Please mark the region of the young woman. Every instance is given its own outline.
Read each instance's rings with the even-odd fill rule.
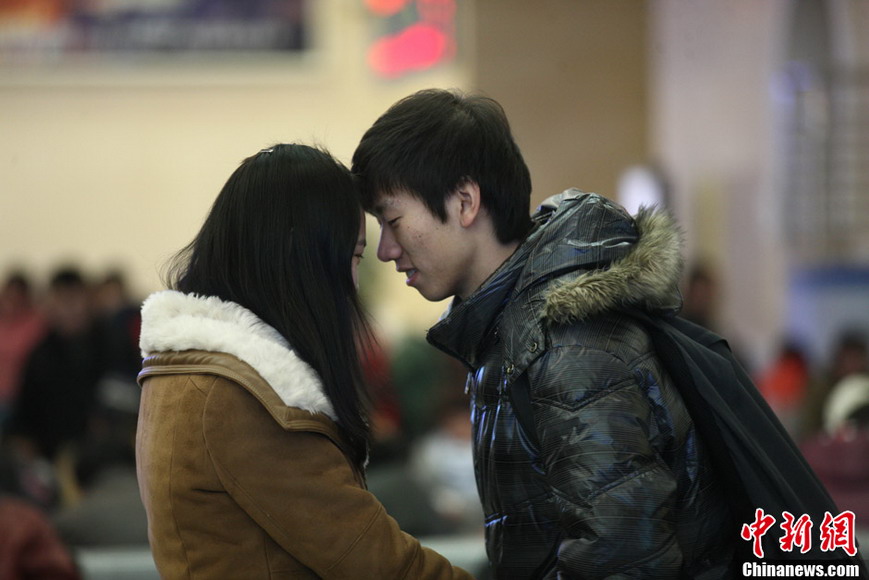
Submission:
[[[137,440],[138,479],[149,520],[149,536],[156,565],[163,578],[467,578],[471,577],[401,531],[364,484],[368,431],[362,403],[363,387],[355,339],[368,333],[356,291],[356,271],[365,243],[364,219],[349,171],[325,152],[302,145],[277,145],[246,159],[227,181],[197,237],[175,258],[169,273],[169,289],[152,295],[144,302],[141,347],[145,358],[139,378],[142,394]]]

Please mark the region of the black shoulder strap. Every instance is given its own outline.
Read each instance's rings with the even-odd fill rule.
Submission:
[[[753,522],[755,509],[760,508],[779,519],[785,510],[796,516],[809,514],[817,529],[821,524],[825,511],[835,516],[839,513],[833,501],[775,415],[733,355],[724,338],[684,319],[652,317],[641,311],[629,311],[630,315],[647,330],[663,367],[675,384],[710,455],[710,460],[727,491],[737,524]],[[531,398],[527,375],[523,375],[510,385],[509,394],[515,415],[527,441],[539,450],[533,423]],[[809,554],[801,554],[798,549],[788,553],[777,549],[778,535],[768,534],[763,539],[768,553],[774,552],[783,559],[808,559],[845,561],[859,565],[861,577],[866,577],[865,566],[859,556],[847,559],[839,549],[834,553],[819,551],[817,541]],[[746,555],[740,548],[737,557]],[[747,542],[738,547],[748,549]]]
[[[699,434],[710,453],[713,466],[726,485],[740,523],[751,523],[754,519],[754,510],[760,508],[780,522],[784,510],[798,517],[807,513],[818,530],[827,511],[835,517],[839,512],[834,502],[776,416],[732,354],[725,340],[706,329],[680,318],[654,318],[643,312],[630,312],[649,332],[659,359],[679,390]],[[803,554],[798,550],[783,552],[776,546],[780,534],[768,534],[763,538],[769,552],[781,559],[809,559],[847,561],[861,565],[861,573],[866,574],[859,556],[848,559],[841,550],[826,552],[820,550],[819,542],[813,542],[811,553]]]
[[[513,409],[514,414],[519,424],[522,436],[536,451],[540,448],[536,430],[533,424],[532,408],[531,403],[530,387],[527,374],[524,373],[509,385],[508,392]]]

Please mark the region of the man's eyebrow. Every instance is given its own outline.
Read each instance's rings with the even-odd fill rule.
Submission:
[[[382,216],[386,208],[385,203],[381,202],[379,202],[372,207],[371,212],[376,216]]]

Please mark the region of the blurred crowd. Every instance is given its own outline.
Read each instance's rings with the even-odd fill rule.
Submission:
[[[44,284],[38,284],[23,270],[8,272],[0,285],[0,579],[29,577],[80,578],[75,556],[79,548],[147,546],[147,521],[139,496],[135,467],[135,435],[140,391],[135,379],[142,366],[139,343],[141,297],[130,294],[123,272],[111,271],[95,276],[72,264],[52,271]],[[464,372],[452,359],[433,350],[421,336],[387,349],[380,345],[365,353],[365,367],[371,388],[373,442],[368,476],[369,486],[407,531],[418,536],[482,534],[482,516],[478,503],[471,456],[468,400],[463,388]]]
[[[856,329],[841,329],[835,340],[828,360],[819,365],[812,363],[805,350],[797,343],[787,340],[783,341],[778,356],[768,367],[756,373],[756,383],[762,394],[801,449],[806,459],[824,484],[841,510],[851,510],[856,515],[856,526],[862,530],[869,530],[869,345],[865,331]]]
[[[123,272],[112,271],[94,279],[74,264],[56,269],[43,287],[37,287],[24,270],[8,273],[0,288],[0,563],[0,578],[10,578],[27,570],[39,577],[75,578],[78,574],[71,555],[73,547],[147,543],[147,526],[136,483],[134,445],[139,395],[135,379],[141,365],[138,344],[140,322],[139,300],[129,295]]]
[[[136,376],[142,365],[138,345],[141,298],[130,294],[123,273],[115,270],[94,278],[75,265],[56,269],[41,288],[23,271],[8,272],[0,288],[0,578],[12,577],[2,563],[67,571],[54,577],[79,578],[74,559],[76,547],[147,545],[147,526],[136,483],[134,447],[139,394]],[[422,333],[373,348],[364,354],[370,387],[373,441],[368,474],[368,486],[407,532],[417,536],[482,535],[483,522],[474,480],[469,399],[464,387],[465,371],[458,362],[428,346]],[[843,329],[827,361],[813,363],[799,345],[784,340],[778,357],[765,368],[749,369],[759,389],[840,506],[855,513],[858,526],[869,521],[869,349],[862,329]],[[685,278],[683,316],[718,331],[715,314],[717,283],[714,273],[698,266]]]
[[[784,336],[773,360],[764,367],[754,368],[743,358],[743,364],[752,377],[758,389],[796,443],[841,510],[850,510],[855,513],[857,526],[863,534],[869,532],[869,329],[858,327],[838,329],[825,361],[810,356],[807,348],[796,340]],[[717,308],[721,285],[714,270],[699,264],[688,273],[683,291],[685,304],[681,315],[731,339],[720,326]],[[730,344],[739,356],[739,345],[735,341]]]

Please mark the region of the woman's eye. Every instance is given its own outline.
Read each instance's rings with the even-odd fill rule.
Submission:
[[[354,254],[354,257],[360,259],[361,261],[364,257],[364,255],[360,253],[361,254]]]
[[[395,225],[400,218],[401,217],[397,217],[387,221],[388,225],[393,226]]]

